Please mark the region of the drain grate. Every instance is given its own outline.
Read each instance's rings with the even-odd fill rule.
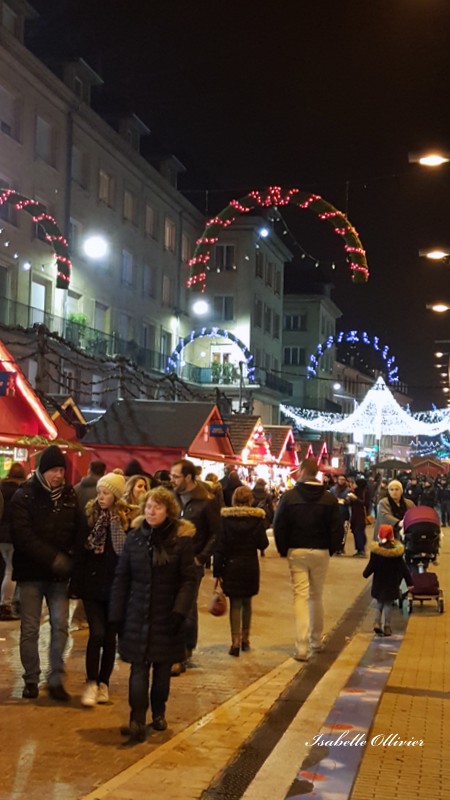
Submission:
[[[280,696],[264,720],[218,777],[201,795],[201,800],[239,800],[242,796],[310,694],[341,652],[348,640],[358,628],[365,617],[371,602],[369,584],[343,616],[328,638],[326,649],[314,657],[292,681]]]

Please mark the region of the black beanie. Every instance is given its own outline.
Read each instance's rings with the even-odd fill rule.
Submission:
[[[38,468],[42,476],[46,471],[56,467],[60,467],[67,468],[66,461],[64,455],[57,445],[51,445],[43,450],[40,457]]]

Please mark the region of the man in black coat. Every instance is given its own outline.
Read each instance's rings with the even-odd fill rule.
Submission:
[[[278,505],[274,520],[274,532],[277,549],[281,556],[288,558],[294,597],[294,609],[296,625],[296,647],[294,658],[300,661],[308,661],[309,652],[318,652],[322,645],[323,623],[323,609],[322,594],[330,556],[343,547],[344,529],[337,499],[316,479],[317,464],[314,458],[307,458],[302,462],[296,486],[283,494]]]
[[[186,633],[186,655],[188,660],[197,646],[198,632],[198,618],[197,599],[200,586],[204,574],[205,564],[209,563],[213,550],[215,537],[220,529],[220,512],[216,500],[209,491],[206,484],[197,480],[196,465],[187,459],[183,459],[173,463],[170,474],[172,485],[180,505],[180,516],[194,525],[196,532],[193,538],[194,559],[196,567],[197,579],[195,598],[186,621],[185,629]],[[173,666],[173,675],[179,675],[185,668],[181,663]]]
[[[13,577],[19,584],[21,625],[20,636],[20,655],[24,671],[23,698],[36,698],[39,693],[40,660],[38,648],[42,605],[45,597],[49,610],[51,634],[50,641],[50,668],[48,678],[48,690],[51,697],[59,701],[67,701],[71,698],[63,686],[64,666],[63,657],[68,635],[69,600],[68,595],[68,582],[72,569],[72,556],[77,531],[84,522],[73,487],[65,484],[66,461],[62,452],[57,446],[51,445],[42,452],[38,468],[33,476],[16,491],[11,503],[11,533],[14,546]]]

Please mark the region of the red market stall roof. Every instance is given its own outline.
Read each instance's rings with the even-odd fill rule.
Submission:
[[[434,478],[446,472],[446,467],[440,460],[429,457],[426,458],[414,457],[411,460],[411,464],[414,472],[429,475]]]
[[[276,463],[281,466],[298,467],[299,463],[294,434],[291,426],[281,425],[265,425],[264,429],[270,441],[270,449]]]
[[[0,342],[0,442],[12,445],[19,438],[25,436],[41,436],[53,441],[58,435],[57,428],[46,410],[10,353],[2,342]]]

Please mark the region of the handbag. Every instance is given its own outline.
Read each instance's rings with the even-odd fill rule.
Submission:
[[[366,514],[365,521],[366,526],[372,525],[375,521],[375,520],[374,516],[370,514]]]
[[[222,589],[221,581],[218,577],[215,582],[212,594],[208,605],[208,609],[211,614],[218,617],[222,616],[226,613],[227,607],[227,602],[226,597]]]

